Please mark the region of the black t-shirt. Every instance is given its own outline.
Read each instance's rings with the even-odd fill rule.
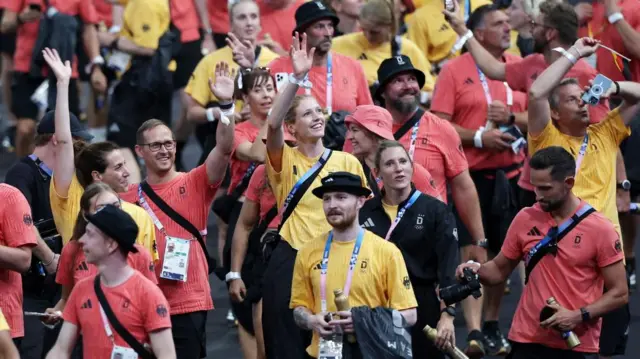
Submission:
[[[8,171],[5,181],[6,183],[19,189],[26,198],[31,207],[34,224],[44,221],[53,219],[49,197],[49,192],[51,177],[43,169],[39,168],[29,156],[23,158]]]
[[[620,147],[623,154],[627,174],[627,178],[633,183],[632,188],[640,184],[640,156],[637,156],[637,152],[640,147],[640,114],[634,118],[630,124],[631,134],[628,138],[623,141]]]

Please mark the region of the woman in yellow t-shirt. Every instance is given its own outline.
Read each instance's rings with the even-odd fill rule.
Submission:
[[[0,358],[9,359],[19,359],[20,357],[17,349],[11,337],[10,333],[10,329],[8,324],[1,310],[0,311]]]
[[[410,58],[415,67],[423,72],[426,76],[423,88],[424,96],[433,90],[435,82],[431,74],[431,65],[425,56],[411,40],[397,36],[398,28],[398,19],[396,15],[397,10],[395,4],[400,4],[401,0],[370,0],[362,7],[359,17],[359,21],[362,32],[354,33],[341,36],[333,40],[332,49],[338,53],[357,59],[363,67],[367,80],[370,86],[374,85],[377,80],[377,71],[382,61],[393,56],[404,55]],[[427,96],[422,98],[426,100]]]

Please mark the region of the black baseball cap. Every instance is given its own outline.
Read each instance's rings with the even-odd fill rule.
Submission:
[[[339,22],[339,19],[333,11],[320,1],[309,1],[299,6],[295,13],[296,26],[291,35],[295,35],[295,32],[301,33],[308,27],[315,22],[325,19],[331,19],[335,28]]]
[[[135,246],[135,242],[138,235],[139,229],[132,217],[121,209],[112,205],[106,205],[95,213],[85,215],[88,222],[94,225],[106,235],[114,240],[127,252],[137,253],[138,251]]]
[[[47,112],[42,118],[39,123],[37,127],[37,134],[55,134],[55,111],[53,110]],[[70,127],[72,136],[86,141],[90,141],[94,138],[89,132],[85,130],[80,122],[76,116],[72,113],[70,113]]]
[[[403,55],[399,55],[384,60],[380,65],[377,71],[377,74],[379,85],[375,92],[374,97],[376,99],[381,99],[381,95],[386,85],[396,76],[402,73],[413,73],[416,77],[420,89],[422,89],[425,83],[425,74],[414,67],[409,57]]]
[[[371,194],[371,190],[362,186],[362,180],[360,176],[347,172],[334,172],[321,179],[321,186],[312,190],[312,192],[316,197],[321,198],[325,193],[332,192],[343,192],[359,196],[367,197]]]

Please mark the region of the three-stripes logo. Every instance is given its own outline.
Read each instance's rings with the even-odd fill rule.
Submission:
[[[531,230],[527,233],[527,235],[532,236],[542,236],[542,234],[536,226],[532,227],[534,228],[529,229]]]
[[[87,300],[87,301],[82,304],[81,309],[90,309],[92,308],[92,304],[90,299]]]
[[[76,269],[78,271],[87,271],[88,269],[88,267],[85,261],[82,261],[78,266]]]
[[[363,228],[367,228],[374,227],[375,225],[371,218],[367,218],[367,219],[362,225]]]

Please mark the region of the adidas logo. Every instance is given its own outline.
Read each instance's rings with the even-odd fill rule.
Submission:
[[[366,55],[366,53],[365,55],[364,53],[360,55],[358,59],[359,60],[366,60],[368,59]]]
[[[526,234],[529,236],[542,236],[542,234],[536,226],[535,226]]]
[[[448,24],[445,23],[439,28],[439,32],[446,31],[448,28],[449,30],[449,28]]]
[[[464,82],[464,84],[474,84],[474,82],[471,78],[467,78]]]
[[[112,133],[120,132],[120,129],[117,123],[114,122],[109,128],[109,132],[114,132]]]
[[[538,76],[538,75],[539,74],[536,73],[532,74],[531,78],[532,80],[536,80]]]
[[[78,271],[84,271],[88,270],[88,267],[85,261],[84,261],[82,262],[81,262],[79,266],[75,269]]]
[[[81,309],[90,309],[92,308],[92,304],[90,299],[89,299],[84,303],[82,304]]]
[[[375,226],[375,225],[371,218],[368,218],[362,225],[363,228],[370,228]]]

